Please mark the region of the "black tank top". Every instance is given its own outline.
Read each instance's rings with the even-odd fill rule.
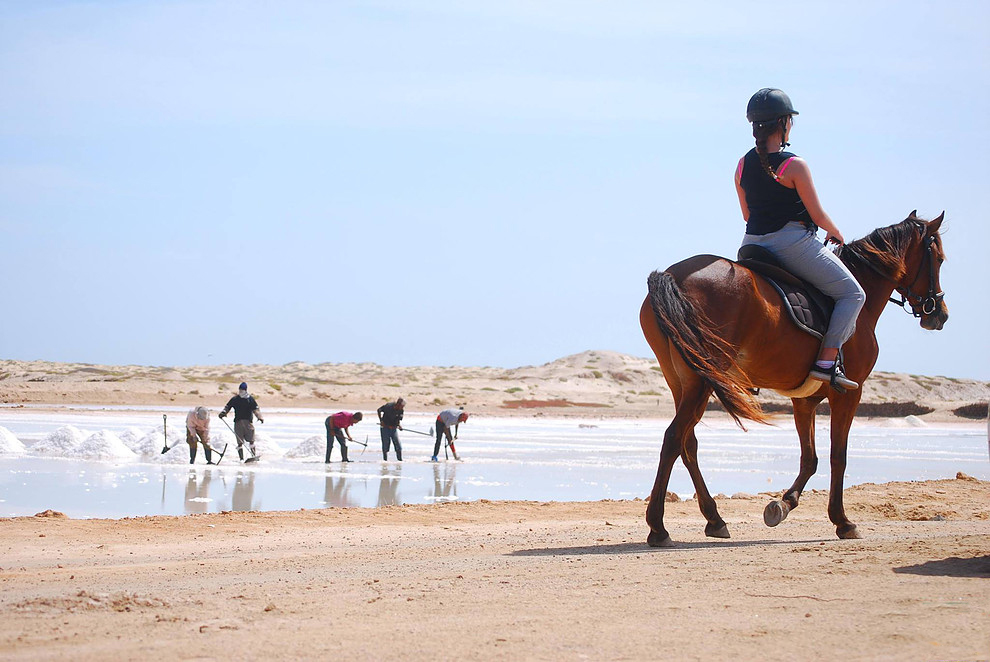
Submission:
[[[745,233],[755,235],[765,235],[779,230],[790,221],[797,221],[815,227],[805,206],[796,189],[791,189],[773,179],[763,168],[755,147],[744,156],[740,184],[745,194],[749,215]],[[774,171],[786,160],[796,155],[782,151],[768,154],[769,162]]]

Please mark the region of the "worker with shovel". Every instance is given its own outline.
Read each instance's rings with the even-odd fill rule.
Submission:
[[[233,407],[235,413],[233,430],[237,441],[238,457],[244,461],[243,444],[247,443],[253,459],[258,458],[255,447],[255,431],[253,420],[255,416],[260,423],[265,423],[255,398],[249,394],[246,382],[242,382],[239,387],[238,394],[231,398],[218,415],[222,420]]]
[[[197,444],[202,442],[207,463],[212,465],[212,449],[210,445],[209,435],[210,417],[209,411],[206,407],[198,406],[188,412],[186,419],[186,441],[189,446],[190,464],[194,463],[197,453]]]
[[[446,435],[447,444],[450,448],[455,460],[460,460],[454,445],[453,440],[457,438],[457,433],[460,423],[465,423],[468,419],[468,414],[461,409],[447,409],[440,412],[436,421],[436,440],[433,455],[430,461],[437,462],[442,439]],[[454,435],[450,434],[453,427]]]
[[[396,401],[387,403],[378,408],[377,412],[379,420],[382,446],[383,460],[387,461],[390,446],[394,446],[397,461],[402,461],[402,450],[397,432],[403,429],[401,423],[404,412],[405,400],[400,397]]]
[[[325,421],[325,425],[327,433],[327,441],[325,463],[329,463],[331,459],[331,454],[334,438],[339,442],[341,451],[342,462],[351,462],[348,458],[348,451],[345,439],[345,434],[348,441],[354,441],[349,432],[349,427],[362,420],[363,416],[361,412],[352,413],[348,412],[338,412],[327,417]]]

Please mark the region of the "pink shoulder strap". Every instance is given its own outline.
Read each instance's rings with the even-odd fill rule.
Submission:
[[[743,170],[744,157],[739,160],[736,172],[736,180],[741,179],[742,170]]]
[[[778,177],[783,175],[785,171],[789,165],[796,157],[792,156],[783,162],[780,166],[777,172]]]

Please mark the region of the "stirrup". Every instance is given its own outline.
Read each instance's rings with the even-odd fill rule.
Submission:
[[[845,376],[841,369],[837,367],[833,372],[830,382],[831,386],[840,392],[844,392],[848,390],[855,390],[859,388],[859,384]]]
[[[854,390],[859,388],[859,384],[843,375],[838,359],[828,371],[815,366],[809,371],[809,376],[820,381],[827,382],[839,393],[844,393],[848,390]]]

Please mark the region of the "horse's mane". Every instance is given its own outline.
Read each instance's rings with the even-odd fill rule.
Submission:
[[[895,282],[901,280],[905,275],[905,257],[906,251],[912,240],[924,231],[926,222],[913,214],[902,222],[875,230],[865,237],[841,246],[836,253],[845,264],[850,267],[860,266],[868,268]]]

